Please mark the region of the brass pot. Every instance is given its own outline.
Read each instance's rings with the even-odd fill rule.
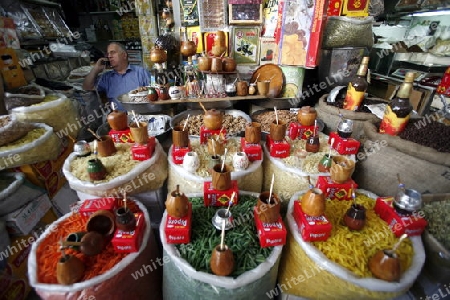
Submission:
[[[155,47],[151,49],[150,54],[150,60],[155,63],[162,63],[167,61],[167,54],[165,50],[158,47]]]
[[[195,55],[197,50],[197,45],[192,41],[182,41],[181,43],[181,47],[180,52],[182,55],[187,57]]]

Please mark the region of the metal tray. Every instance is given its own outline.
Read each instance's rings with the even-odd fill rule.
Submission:
[[[175,124],[179,123],[182,119],[187,118],[187,115],[194,116],[204,114],[204,110],[187,110],[173,117],[172,118],[170,122],[170,128],[174,128]],[[248,123],[252,123],[252,118],[251,120],[250,116],[239,110],[219,110],[225,112],[223,113],[227,115],[231,115],[234,117],[243,117]],[[236,134],[239,135],[243,134],[244,130],[240,134]],[[192,135],[190,136],[197,137],[197,135],[196,135]]]
[[[151,104],[153,103],[145,102],[140,103],[138,102],[130,102],[130,99],[128,94],[124,94],[120,96],[119,95],[118,100],[128,112],[133,110],[137,113],[143,114],[160,112],[164,109],[167,109],[168,107],[167,105]]]

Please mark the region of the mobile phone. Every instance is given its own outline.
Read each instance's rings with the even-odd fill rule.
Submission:
[[[108,60],[104,60],[101,62],[103,66],[104,64],[106,67],[110,67],[110,61]]]

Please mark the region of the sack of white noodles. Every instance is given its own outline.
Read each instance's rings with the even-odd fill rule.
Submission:
[[[14,108],[9,112],[20,121],[27,122],[37,122],[44,123],[54,128],[54,131],[62,136],[70,134],[71,136],[76,137],[81,126],[78,118],[76,107],[72,99],[66,97],[64,94],[54,93],[45,96],[42,102],[28,106],[23,106]]]
[[[22,137],[13,142],[0,147],[0,170],[18,167],[23,165],[32,164],[44,161],[56,159],[60,153],[62,146],[62,142],[54,132],[52,127],[42,123],[31,123],[31,129]]]
[[[300,200],[305,191],[297,193],[291,198],[286,218],[286,223],[290,231],[280,265],[278,280],[284,293],[309,299],[392,299],[407,292],[419,275],[425,260],[425,255],[421,237],[417,236],[410,237],[402,241],[396,251],[401,267],[401,276],[399,282],[390,282],[375,278],[369,268],[369,260],[377,251],[391,249],[398,240],[392,232],[387,223],[379,218],[373,209],[377,195],[358,188],[356,202],[366,208],[366,223],[361,231],[352,231],[342,223],[342,219],[351,204],[351,201],[333,201],[327,200],[326,205],[325,217],[330,221],[333,227],[330,237],[325,241],[305,242],[303,239],[293,215],[294,201]]]
[[[168,244],[165,229],[165,224],[167,220],[167,210],[164,214],[160,227],[160,234],[164,252],[163,289],[164,300],[205,299],[229,300],[266,299],[275,288],[279,262],[283,246],[261,248],[256,231],[253,216],[253,209],[259,194],[239,190],[239,199],[236,205],[231,206],[230,211],[234,218],[233,227],[226,231],[224,242],[232,251],[234,258],[234,267],[232,273],[227,276],[214,275],[211,270],[210,263],[213,248],[220,244],[221,237],[220,232],[212,224],[211,220],[218,208],[204,205],[202,193],[186,194],[192,206],[192,219],[190,243],[185,244]]]
[[[83,157],[79,157],[76,153],[72,153],[65,161],[63,167],[63,172],[68,181],[71,188],[76,191],[94,196],[105,197],[122,195],[125,190],[128,195],[136,194],[148,191],[156,190],[162,187],[167,176],[167,156],[157,139],[155,139],[155,149],[151,158],[143,161],[133,160],[131,151],[132,143],[115,143],[116,153],[110,156],[98,158],[106,168],[106,178],[102,180],[91,181],[87,170],[88,166],[88,161],[94,159],[94,154]],[[93,149],[93,144],[90,148]]]
[[[72,212],[65,215],[50,225],[32,246],[28,261],[28,276],[30,284],[41,298],[45,300],[111,299],[118,300],[129,299],[138,300],[161,299],[161,269],[157,269],[152,272],[143,272],[141,268],[153,261],[158,261],[160,255],[154,234],[151,228],[150,219],[147,210],[141,203],[128,199],[127,206],[133,213],[143,212],[145,224],[142,240],[138,252],[126,253],[116,253],[112,244],[108,243],[100,253],[94,256],[88,256],[79,251],[70,248],[64,249],[65,255],[71,255],[78,258],[84,265],[83,277],[76,283],[65,285],[59,284],[56,274],[58,264],[62,255],[60,248],[60,241],[65,239],[70,233],[85,231],[86,222],[78,212]]]
[[[208,147],[204,144],[200,144],[199,139],[190,138],[191,150],[197,154],[201,163],[195,173],[190,173],[185,169],[184,169],[182,164],[177,164],[173,163],[172,150],[173,145],[169,150],[168,190],[175,190],[178,184],[183,187],[183,190],[187,193],[202,191],[204,187],[204,182],[213,180],[210,174],[208,171],[210,155],[208,153]],[[240,152],[240,138],[229,138],[226,143],[227,151],[225,162],[231,169],[231,180],[237,180],[238,188],[242,190],[257,192],[261,192],[263,177],[263,173],[262,160],[256,160],[250,163],[248,167],[244,170],[236,170],[233,166],[233,157],[236,152]]]

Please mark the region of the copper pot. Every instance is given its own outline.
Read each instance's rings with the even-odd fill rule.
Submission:
[[[260,194],[257,201],[257,207],[256,211],[258,215],[260,220],[264,223],[274,223],[278,221],[280,217],[281,202],[277,195],[273,193],[269,203],[269,192],[265,191]]]
[[[165,50],[158,47],[155,47],[151,49],[150,56],[150,60],[155,63],[162,63],[166,61],[167,61],[167,54]]]
[[[323,215],[325,211],[325,198],[324,194],[322,190],[318,188],[312,188],[307,191],[302,197],[301,201],[301,205],[302,209],[305,214],[313,217],[317,217]]]
[[[217,130],[221,128],[222,126],[223,117],[221,112],[215,109],[211,109],[206,111],[204,116],[203,119],[203,123],[206,128],[210,130]]]
[[[354,161],[342,156],[334,156],[332,159],[332,165],[330,169],[330,175],[333,182],[341,184],[344,183],[350,179],[354,171],[355,167],[355,163]]]
[[[370,258],[369,263],[369,268],[372,273],[375,277],[386,281],[393,282],[397,282],[400,280],[401,272],[400,262],[398,257],[394,252],[387,250],[379,250],[375,255]]]
[[[210,71],[211,69],[212,61],[212,57],[202,56],[197,58],[198,65],[198,69],[201,71]]]
[[[317,113],[314,107],[307,106],[303,106],[298,112],[297,117],[298,122],[302,125],[306,126],[310,126],[314,125],[317,115]]]
[[[221,164],[216,164],[213,168],[211,172],[212,174],[212,187],[217,190],[226,190],[230,188],[231,188],[231,169],[228,165],[224,165],[223,171],[221,171]]]
[[[98,151],[99,156],[101,157],[105,157],[110,156],[116,153],[117,150],[112,139],[109,135],[103,135],[102,137],[101,135],[101,140],[97,141]]]
[[[172,141],[174,146],[177,147],[187,147],[189,143],[189,135],[188,130],[183,130],[183,126],[175,126],[172,131]]]
[[[182,55],[187,57],[195,55],[197,50],[197,45],[192,41],[182,41],[181,43],[181,47],[180,52]]]
[[[127,115],[126,113],[121,111],[113,110],[107,117],[107,121],[111,128],[118,131],[125,130],[128,126],[128,120]]]
[[[256,144],[260,142],[261,138],[261,124],[258,122],[250,122],[252,123],[248,123],[245,128],[245,140],[247,143]]]
[[[270,138],[274,141],[280,141],[284,140],[286,133],[286,131],[287,127],[286,122],[279,120],[277,125],[276,120],[274,120],[270,125],[270,134],[269,132]]]
[[[214,274],[220,276],[228,276],[233,272],[234,268],[234,259],[232,251],[225,245],[223,250],[219,244],[213,250],[211,257],[210,264],[211,269]]]

